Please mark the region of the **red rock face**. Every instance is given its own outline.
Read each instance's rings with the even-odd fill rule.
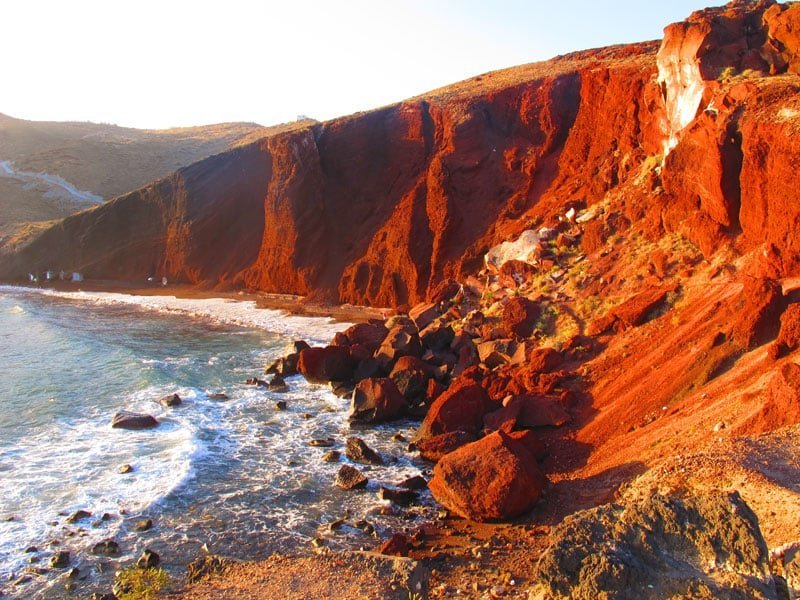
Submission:
[[[624,190],[627,220],[653,237],[677,230],[699,245],[707,257],[730,243],[745,249],[764,243],[774,246],[784,276],[800,266],[799,208],[792,185],[800,154],[797,83],[800,5],[780,5],[764,0],[700,11],[667,29],[660,51],[650,43],[588,51],[486,75],[388,107],[273,136],[192,165],[169,178],[55,225],[0,261],[0,277],[16,278],[47,269],[81,271],[87,278],[141,281],[150,275],[207,287],[236,286],[272,292],[312,294],[325,300],[391,306],[416,303],[432,296],[440,282],[475,273],[488,249],[537,223],[553,224],[571,201],[594,205]],[[588,251],[598,248],[607,233],[598,223],[584,242]],[[669,149],[662,171],[654,168]]]

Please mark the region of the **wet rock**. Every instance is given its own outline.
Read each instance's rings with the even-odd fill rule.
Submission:
[[[538,320],[541,315],[541,310],[539,304],[533,301],[523,297],[513,297],[508,301],[503,310],[502,323],[502,327],[512,335],[518,338],[527,338],[531,336]]]
[[[259,387],[266,387],[267,384],[266,381],[260,379],[256,377],[252,377],[245,380],[245,384],[248,385],[253,385]]]
[[[323,455],[322,460],[325,462],[339,462],[341,455],[339,451],[334,450],[328,452]]]
[[[335,481],[335,485],[340,488],[346,490],[351,490],[366,487],[369,479],[361,473],[358,469],[348,465],[343,465],[338,472]]]
[[[395,504],[403,506],[408,506],[417,500],[418,496],[417,492],[409,489],[395,488],[380,486],[378,493],[378,497],[382,500],[387,500]]]
[[[309,446],[320,447],[331,447],[335,445],[336,441],[334,438],[325,438],[323,439],[313,439],[308,442]]]
[[[347,382],[343,383],[339,382],[330,382],[331,388],[332,393],[339,398],[343,398],[351,395],[354,389],[354,387],[351,383]]]
[[[38,547],[34,546],[30,546],[25,549],[25,553],[35,553],[39,551]]]
[[[109,539],[100,542],[94,545],[91,550],[91,553],[95,555],[114,556],[119,554],[120,550],[118,543],[116,541]]]
[[[133,527],[134,531],[139,532],[144,532],[150,530],[153,526],[153,521],[148,518],[147,519],[143,519],[136,522]]]
[[[79,568],[75,567],[73,567],[68,571],[67,576],[70,579],[76,579],[80,576],[80,572]]]
[[[585,599],[602,597],[613,598],[773,598],[767,548],[758,526],[757,518],[736,492],[711,494],[680,499],[656,494],[623,505],[611,504],[579,512],[567,518],[551,532],[551,545],[542,555],[534,571],[540,597]]]
[[[269,365],[265,367],[265,374],[280,375],[286,377],[298,374],[297,366],[298,360],[298,353],[294,353],[284,357],[278,358]]]
[[[379,378],[385,376],[387,373],[381,363],[373,357],[369,357],[360,361],[354,372],[354,380],[359,381],[371,378]]]
[[[400,556],[407,557],[411,547],[410,541],[407,536],[401,533],[395,533],[376,549],[379,554]]]
[[[469,380],[465,380],[454,384],[434,401],[413,439],[417,443],[431,437],[444,433],[460,431],[476,434],[482,429],[484,415],[497,407],[496,403],[492,402],[481,385]]]
[[[277,401],[274,405],[276,410],[281,411],[285,411],[287,408],[287,404],[285,401],[281,400],[282,401]]]
[[[140,430],[154,428],[158,426],[159,422],[151,415],[124,411],[120,411],[113,416],[112,421],[112,427],[133,430]]]
[[[478,521],[509,519],[529,511],[537,502],[547,482],[528,446],[515,435],[499,431],[472,443],[468,444],[441,458],[434,469],[434,475],[429,484],[429,488],[438,502],[453,512],[463,517]]]
[[[158,399],[158,403],[165,407],[169,407],[168,408],[180,406],[182,404],[182,400],[180,396],[176,393],[171,393],[173,394],[168,394]]]
[[[224,393],[220,392],[214,392],[210,393],[207,393],[206,395],[208,399],[221,401],[225,401],[229,399],[228,395]]]
[[[394,441],[403,442],[407,441],[405,437],[402,433],[398,432],[397,432],[391,436]]]
[[[351,436],[346,439],[345,455],[350,460],[364,464],[369,464],[380,465],[384,464],[382,459],[378,453],[373,450],[361,439],[357,437]]]
[[[160,556],[155,552],[149,549],[145,549],[140,557],[136,560],[136,566],[143,569],[156,568],[160,563]]]
[[[423,458],[432,462],[436,462],[449,453],[469,443],[476,441],[477,437],[475,433],[458,430],[432,436],[415,443],[414,446]]]
[[[336,346],[329,346],[322,348],[310,348],[303,350],[299,353],[298,370],[310,383],[326,383],[332,381],[343,382],[353,378],[354,366],[348,348]]]
[[[349,418],[353,422],[376,423],[395,419],[405,415],[408,409],[408,404],[398,389],[393,380],[386,378],[365,379],[356,384],[352,397]]]
[[[413,490],[420,490],[427,489],[427,481],[421,475],[417,475],[406,479],[397,484],[397,487],[404,489]]]
[[[66,520],[67,523],[73,524],[91,517],[92,513],[82,509],[76,511],[69,516]]]
[[[284,379],[280,375],[275,375],[267,385],[266,387],[268,392],[280,394],[281,393],[285,393],[289,391],[289,388]]]
[[[58,569],[63,569],[69,566],[70,562],[70,552],[66,551],[58,551],[51,557],[49,563],[50,567]]]
[[[130,473],[134,471],[134,467],[132,465],[128,464],[122,464],[124,465],[120,465],[117,469],[118,474],[126,474]]]

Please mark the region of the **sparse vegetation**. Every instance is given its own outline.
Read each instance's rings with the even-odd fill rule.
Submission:
[[[168,585],[170,579],[163,568],[152,568],[142,569],[132,564],[117,574],[114,586],[114,594],[118,600],[150,600],[157,597],[158,593]]]

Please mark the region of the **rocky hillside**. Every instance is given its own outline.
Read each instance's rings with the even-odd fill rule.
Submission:
[[[290,128],[295,124],[269,129],[252,123],[234,123],[165,130],[141,130],[102,124],[71,122],[39,122],[17,119],[0,114],[0,232],[8,232],[11,224],[60,218],[96,205],[102,201],[139,188],[180,168],[258,137]]]

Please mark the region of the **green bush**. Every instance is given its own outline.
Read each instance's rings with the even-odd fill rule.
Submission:
[[[117,574],[114,586],[114,592],[118,600],[152,600],[169,583],[169,577],[163,568],[153,568],[141,569],[133,564]]]

